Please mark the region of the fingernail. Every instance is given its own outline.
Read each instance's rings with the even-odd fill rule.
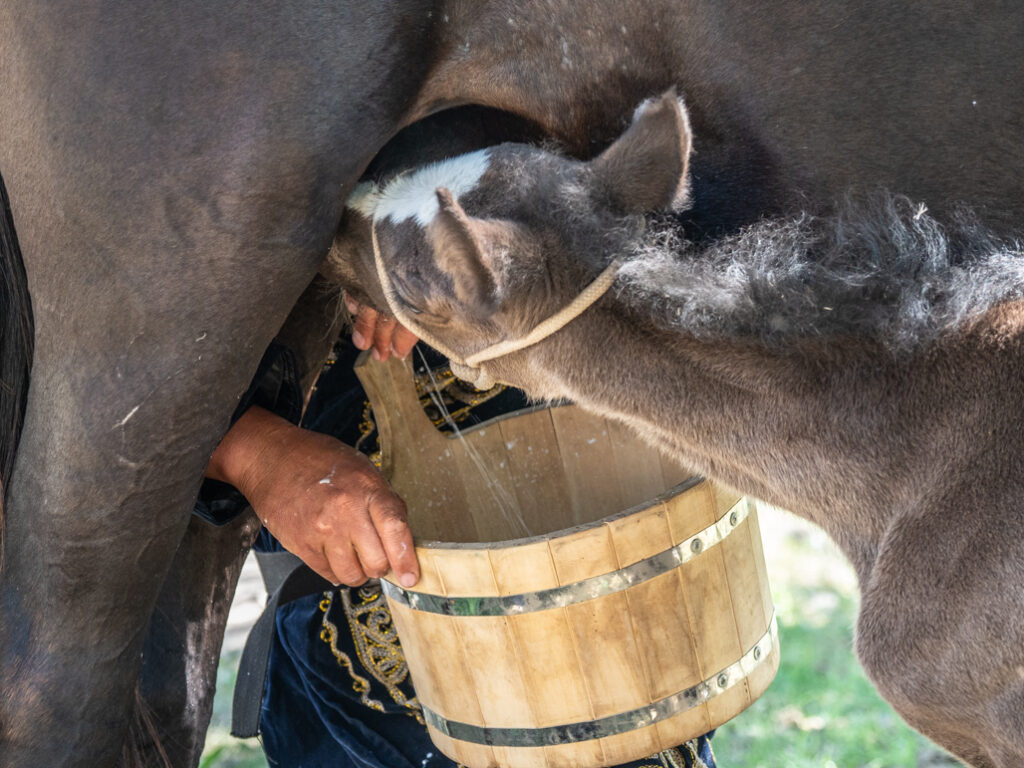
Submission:
[[[392,344],[390,347],[391,354],[401,360],[405,359],[407,355],[405,354],[400,354],[396,348]]]
[[[357,348],[362,349],[366,349],[366,342],[365,338],[361,332],[357,330],[354,330],[352,336],[353,342]]]
[[[408,588],[413,586],[417,583],[418,579],[416,575],[412,573],[403,573],[400,578],[400,582],[404,587]]]
[[[379,361],[383,361],[384,358],[375,346],[372,350],[372,356],[374,360]]]
[[[351,314],[355,315],[358,311],[359,305],[357,302],[350,297],[346,296],[344,300],[346,307]]]

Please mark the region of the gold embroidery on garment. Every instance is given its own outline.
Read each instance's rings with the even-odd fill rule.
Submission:
[[[326,591],[319,605],[319,607],[323,614],[320,638],[329,645],[332,653],[338,662],[349,674],[353,680],[353,690],[360,695],[360,702],[370,708],[383,712],[384,708],[382,702],[369,698],[370,681],[356,673],[350,657],[337,647],[338,629],[328,618],[328,611],[332,603],[332,593]]]
[[[666,749],[657,755],[663,768],[687,768],[688,765],[694,768],[708,768],[707,764],[699,757],[697,740],[693,740],[682,745],[681,749],[686,749],[690,759],[688,763],[679,748]]]
[[[407,697],[399,686],[407,681],[409,675],[408,668],[389,609],[378,583],[355,590],[341,590],[342,601],[361,663],[379,683],[385,686],[394,701],[410,710],[409,714],[425,725],[417,697]],[[352,593],[358,594],[358,603],[352,601]]]
[[[685,768],[685,763],[682,755],[678,749],[673,748],[659,752],[658,757],[663,768]]]
[[[486,390],[480,390],[456,379],[448,364],[416,374],[414,380],[417,396],[426,415],[439,430],[447,431],[455,424],[461,424],[471,413],[474,408],[490,400],[505,391],[506,387],[500,384]],[[370,401],[364,401],[355,448],[365,453],[379,469],[382,462],[376,423]]]
[[[457,379],[451,371],[450,364],[439,368],[416,374],[414,381],[417,395],[426,414],[437,428],[446,431],[455,424],[462,423],[475,407],[490,400],[505,391],[505,385],[499,384],[485,390],[478,389]]]
[[[393,701],[409,710],[406,714],[416,718],[421,724],[425,724],[417,697],[408,697],[400,686],[408,681],[408,669],[388,607],[377,584],[356,589],[340,589],[337,593],[326,593],[321,603],[324,628],[330,627],[324,640],[330,641],[332,653],[356,681],[355,688],[363,704],[379,711],[385,710],[380,701],[368,697],[370,682],[355,673],[349,657],[337,647],[337,627],[327,619],[333,594],[339,595],[359,661],[365,670],[386,689]]]

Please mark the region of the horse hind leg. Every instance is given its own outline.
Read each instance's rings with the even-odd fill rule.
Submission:
[[[914,716],[901,713],[908,724],[972,768],[1019,768],[1024,765],[1024,752],[1019,744],[1013,745],[1012,741],[1019,738],[1021,731],[1011,731],[1005,727],[1005,721],[1001,718],[989,726],[973,727],[967,723],[971,714],[963,713],[963,720],[956,727],[949,723],[937,724],[929,720],[916,720]]]
[[[950,692],[941,703],[922,694],[926,687],[913,675],[902,675],[896,668],[901,664],[889,645],[883,651],[889,657],[884,663],[858,638],[858,653],[863,665],[882,696],[888,701],[908,725],[972,768],[1019,768],[1024,765],[1024,750],[1019,743],[1015,746],[1012,742],[1020,739],[1021,730],[1015,730],[1003,717],[987,718],[986,707],[972,706],[967,698],[956,694],[957,687],[941,669],[933,670],[933,681],[940,687],[948,685]]]
[[[998,734],[998,738],[991,739],[991,743],[984,745],[994,766],[1005,768],[1012,766],[1024,766],[1024,664],[1014,670],[1018,678],[1016,684],[1010,686],[987,707],[987,714],[995,726],[992,730]]]
[[[255,515],[243,515],[226,525],[214,527],[194,516],[177,551],[148,626],[131,730],[127,739],[120,768],[187,768],[198,765],[212,711],[218,664],[230,603],[245,556],[259,527]]]
[[[137,686],[134,696],[134,708],[128,728],[128,735],[122,747],[120,760],[116,768],[175,768],[175,764],[169,755],[160,736],[158,728],[153,719],[151,711]]]
[[[957,503],[931,505],[930,514],[904,520],[893,526],[864,585],[857,631],[857,651],[863,666],[881,694],[910,725],[973,768],[1019,768],[1024,765],[1024,629],[1018,619],[1024,612],[1024,594],[1012,564],[1024,561],[1024,521],[999,512],[1014,507],[997,498],[975,498],[976,490],[1002,487],[978,478],[969,496],[946,494]],[[999,520],[999,546],[992,546],[992,519],[986,521],[986,514]],[[974,509],[974,516],[964,517],[962,509]],[[935,531],[946,531],[949,535],[937,536]]]

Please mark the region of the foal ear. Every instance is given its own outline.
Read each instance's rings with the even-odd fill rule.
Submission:
[[[456,298],[465,306],[474,307],[483,314],[495,309],[497,288],[492,265],[493,223],[486,220],[470,217],[447,188],[441,187],[436,190],[439,206],[439,212],[427,229],[438,267],[452,277]]]
[[[692,140],[687,110],[672,88],[659,98],[646,101],[637,108],[631,126],[600,155],[591,162],[598,190],[619,211],[629,214],[660,210],[681,210],[689,204],[688,163]]]

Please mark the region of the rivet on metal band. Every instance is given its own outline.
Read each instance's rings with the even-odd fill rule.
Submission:
[[[452,739],[472,743],[506,747],[527,747],[550,746],[608,737],[642,728],[676,715],[721,694],[748,677],[758,666],[770,657],[770,653],[777,643],[777,623],[773,614],[768,631],[736,662],[692,687],[648,705],[626,712],[594,720],[540,728],[511,728],[485,727],[449,720],[423,706],[423,715],[429,725]]]
[[[450,597],[407,590],[386,580],[381,581],[383,590],[389,599],[415,610],[454,616],[494,616],[513,615],[562,607],[622,591],[668,572],[704,553],[722,541],[749,516],[750,502],[744,497],[714,523],[676,546],[619,570],[555,588],[508,596]]]

